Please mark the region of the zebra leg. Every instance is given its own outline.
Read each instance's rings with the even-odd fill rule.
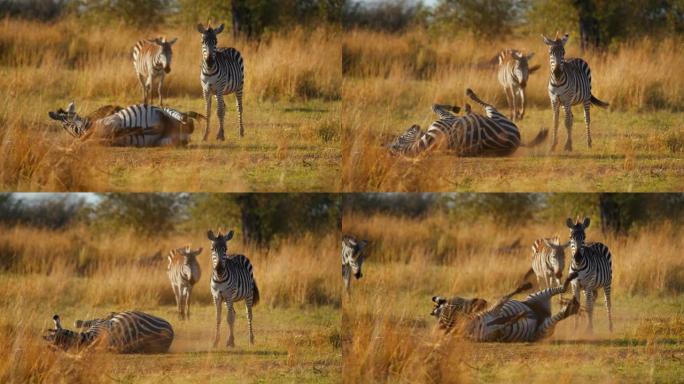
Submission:
[[[143,103],[145,103],[147,98],[145,82],[145,78],[140,74],[138,74],[138,79],[141,86],[143,90]]]
[[[526,104],[525,95],[525,89],[521,87],[519,87],[520,103],[521,113],[520,111],[519,119],[522,120],[524,116],[525,112],[525,102]]]
[[[144,104],[149,104],[149,102],[152,96],[152,76],[148,75],[145,85],[145,99]]]
[[[218,141],[224,141],[224,126],[225,106],[223,94],[218,89],[216,93],[217,109],[217,115],[219,122],[219,130],[216,137]]]
[[[577,281],[578,280],[572,280],[571,284],[573,292],[573,298],[579,302],[577,303],[581,303],[580,298],[580,287]],[[574,323],[574,327],[575,331],[578,327],[579,323],[578,317],[576,317]]]
[[[244,137],[243,118],[243,107],[242,103],[243,95],[243,90],[241,89],[235,92],[238,117],[239,129],[239,133],[240,137]]]
[[[206,125],[205,130],[203,136],[203,141],[207,141],[210,128],[211,105],[211,90],[208,85],[206,88],[203,88],[203,96],[205,100],[206,108]]]
[[[555,329],[556,324],[560,321],[572,315],[575,315],[579,310],[579,304],[574,298],[558,313],[544,320],[544,322],[537,328],[535,336],[533,341],[540,340],[551,336]]]
[[[179,317],[183,318],[182,317],[182,315],[180,306],[181,304],[180,289],[178,286],[174,285],[172,285],[172,287],[174,294],[176,302],[177,310]]]
[[[213,297],[216,310],[216,323],[215,334],[213,343],[213,347],[217,347],[220,337],[220,329],[221,313],[222,309],[221,305],[222,305],[221,301],[220,294],[217,296]]]
[[[573,117],[572,110],[570,105],[564,105],[565,126],[567,133],[567,137],[566,142],[564,148],[565,151],[572,151],[572,131]]]
[[[553,114],[553,133],[552,138],[551,151],[555,150],[557,143],[557,135],[559,123],[560,104],[558,100],[552,98],[551,102],[552,106]]]
[[[160,77],[158,87],[159,106],[163,106],[162,91],[164,77],[163,73]]]
[[[187,288],[186,286],[186,292],[184,305],[185,313],[185,319],[190,319],[189,302],[190,298],[192,289],[192,286],[188,286]]]
[[[612,332],[613,328],[612,319],[611,308],[611,287],[610,285],[603,287],[605,299],[605,303],[607,311],[609,327],[609,331]]]
[[[250,345],[254,345],[254,337],[252,321],[252,307],[253,303],[251,298],[246,300],[245,299],[247,317],[248,323],[249,341]]]
[[[554,276],[555,282],[555,286],[560,287],[562,287],[562,285],[559,278],[555,277]],[[559,295],[559,304],[561,304],[562,306],[563,300],[563,293],[562,291]]]
[[[232,300],[228,299],[226,302],[227,312],[228,310],[227,316],[227,320],[229,328],[229,334],[227,342],[226,347],[235,347],[234,340],[234,332],[235,312]]]
[[[511,111],[511,119],[515,119],[515,109],[514,104],[515,106],[514,98],[514,94],[512,98],[512,90],[508,87],[504,87],[505,91],[507,102]]]
[[[590,128],[590,108],[591,102],[587,100],[584,104],[584,117],[587,135],[587,142],[588,148],[591,148],[592,144]]]
[[[593,306],[595,297],[594,292],[594,291],[585,288],[586,307],[587,311],[588,322],[587,331],[589,334],[593,333]]]

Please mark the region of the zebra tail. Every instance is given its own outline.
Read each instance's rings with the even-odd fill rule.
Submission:
[[[537,135],[531,142],[527,143],[521,143],[521,146],[526,147],[534,147],[544,142],[548,135],[548,129],[544,128],[542,128],[538,133]]]
[[[602,101],[597,98],[592,94],[590,100],[592,104],[602,108],[607,108],[609,105],[609,103]]]
[[[523,281],[525,281],[531,276],[535,273],[534,272],[532,268],[530,268],[524,276],[523,279]]]
[[[253,306],[255,306],[259,303],[260,299],[260,295],[259,290],[257,286],[256,281],[254,281],[253,286]]]
[[[206,117],[203,115],[199,113],[192,111],[190,111],[186,113],[186,115],[193,119],[202,120],[202,119],[206,121]]]
[[[515,288],[517,289],[514,291],[509,295],[506,296],[512,296],[519,293],[523,292],[532,288],[532,283],[528,282],[526,282]]]
[[[533,66],[528,69],[528,73],[533,73],[541,68],[541,66],[540,65],[537,65]]]

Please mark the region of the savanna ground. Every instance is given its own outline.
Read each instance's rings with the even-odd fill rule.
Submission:
[[[582,107],[573,107],[573,153],[563,152],[566,135],[561,111],[558,134],[559,144],[555,152],[549,152],[551,134],[539,147],[519,149],[513,156],[501,158],[458,158],[443,152],[411,159],[391,157],[384,146],[415,123],[425,129],[437,118],[430,109],[433,103],[462,105],[468,101],[477,114],[485,112],[464,96],[466,88],[472,88],[480,97],[508,115],[509,109],[496,76],[496,68],[484,65],[501,49],[509,47],[536,53],[529,65],[541,65],[541,69],[531,75],[527,88],[527,108],[525,118],[518,123],[523,142],[529,142],[542,127],[552,129],[552,115],[547,90],[549,68],[547,48],[539,35],[509,39],[477,39],[465,36],[431,36],[419,30],[398,35],[352,30],[343,35],[342,190],[347,191],[652,191],[680,191],[684,186],[684,76],[676,69],[684,65],[684,55],[676,48],[682,42],[674,38],[659,40],[644,39],[615,46],[607,52],[583,54],[592,69],[593,94],[612,105],[607,109],[591,107],[593,149],[587,147]],[[570,36],[565,57],[580,56],[577,36]]]
[[[234,94],[226,96],[225,142],[215,141],[217,130],[216,101],[212,102],[211,130],[208,142],[201,141],[205,122],[197,123],[188,148],[115,148],[78,145],[47,113],[75,101],[78,114],[85,115],[105,104],[125,106],[142,103],[142,93],[130,57],[132,46],[140,39],[164,35],[169,39],[177,37],[170,73],[165,77],[164,104],[183,111],[191,110],[205,114],[200,78],[201,41],[194,25],[139,31],[129,27],[83,25],[72,19],[49,25],[5,18],[0,24],[0,147],[3,153],[0,188],[4,190],[69,191],[331,191],[339,189],[340,156],[340,92],[341,82],[339,33],[333,29],[295,30],[273,34],[258,41],[233,40],[228,30],[219,36],[219,46],[233,46],[242,53],[245,64],[244,120],[246,136],[239,138]],[[155,95],[152,104],[159,103]]]
[[[367,217],[357,213],[344,216],[344,231],[370,241],[362,279],[353,282],[351,297],[344,299],[342,328],[345,362],[343,373],[345,382],[439,383],[464,382],[525,382],[529,383],[610,382],[679,382],[684,372],[684,261],[681,257],[682,229],[677,223],[668,223],[636,231],[628,237],[603,237],[597,227],[587,229],[588,241],[602,241],[610,247],[613,257],[613,311],[614,331],[609,334],[603,296],[601,292],[594,308],[594,335],[585,334],[586,319],[581,318],[576,331],[573,318],[562,321],[551,338],[538,343],[472,343],[456,337],[445,337],[431,315],[433,295],[486,298],[491,303],[513,289],[530,266],[531,255],[530,246],[535,238],[557,234],[564,240],[568,233],[562,220],[532,223],[524,226],[505,226],[487,222],[458,222],[445,215],[435,215],[422,219],[405,219],[380,215]],[[522,239],[519,247],[509,248],[516,239]],[[558,303],[554,301],[554,312],[558,311]],[[566,270],[570,260],[566,252]]]
[[[337,264],[328,262],[337,256],[339,237],[284,239],[272,249],[243,248],[239,235],[229,243],[230,251],[244,253],[251,259],[262,300],[254,309],[255,346],[249,347],[244,303],[236,303],[235,349],[226,349],[227,328],[225,307],[221,324],[221,342],[216,349],[211,348],[215,317],[209,286],[211,260],[208,241],[201,230],[197,235],[179,234],[144,241],[134,233],[99,234],[85,228],[74,228],[58,232],[19,227],[3,229],[0,239],[0,287],[4,293],[0,301],[0,337],[4,358],[0,366],[0,381],[8,383],[41,382],[192,382],[339,382],[342,362],[340,328],[340,285],[337,279]],[[40,337],[47,328],[53,328],[51,316],[57,312],[70,330],[74,320],[100,316],[109,312],[137,309],[168,319],[174,327],[175,337],[169,353],[152,355],[118,355],[109,353],[78,355],[50,351]],[[206,248],[199,258],[202,270],[201,280],[195,287],[191,301],[191,320],[178,321],[173,295],[166,274],[166,251],[188,243]],[[163,259],[155,262],[150,256],[163,249]]]

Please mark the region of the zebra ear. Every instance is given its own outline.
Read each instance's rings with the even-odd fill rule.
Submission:
[[[561,42],[564,46],[567,43],[569,36],[570,35],[566,33],[566,35],[565,33],[561,40]]]
[[[71,114],[75,113],[75,102],[73,101],[69,103],[67,107],[67,111],[70,115]]]
[[[203,247],[200,247],[193,252],[196,256],[202,253],[203,249]]]
[[[362,240],[357,243],[358,252],[364,249],[368,243],[366,240]]]
[[[54,120],[61,121],[63,121],[64,120],[62,116],[59,112],[54,112],[50,111],[49,113],[49,117]],[[64,113],[63,111],[62,113]]]
[[[566,223],[567,227],[572,229],[573,227],[574,229],[574,224],[572,219],[570,218],[569,217],[566,221]]]
[[[483,299],[477,298],[475,298],[471,300],[473,311],[473,312],[477,312],[480,311],[485,310],[487,306],[487,301]]]
[[[177,37],[169,41],[166,42],[170,45],[172,45],[177,41]]]
[[[205,29],[201,23],[198,23],[196,27],[198,32],[204,34],[206,30]]]
[[[224,28],[224,24],[221,24],[220,26],[214,29],[214,33],[217,34],[221,33],[222,32]]]
[[[216,239],[216,237],[212,230],[208,230],[207,233],[207,238],[212,241],[215,241]]]
[[[553,45],[553,40],[552,40],[544,35],[543,34],[541,35],[543,39],[545,44],[548,45]]]
[[[227,241],[233,238],[234,232],[232,229],[229,233],[224,236],[224,239]]]
[[[583,223],[583,227],[585,228],[589,227],[590,223],[590,221],[589,217],[585,217]]]
[[[53,317],[53,320],[55,324],[55,326],[57,330],[61,330],[62,328],[60,319],[59,315],[55,314]]]
[[[533,52],[529,53],[528,53],[526,57],[528,59],[526,60],[530,60],[534,57],[535,53]]]

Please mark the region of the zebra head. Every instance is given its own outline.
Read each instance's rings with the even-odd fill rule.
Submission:
[[[365,258],[363,251],[367,244],[366,240],[357,241],[353,236],[344,236],[342,244],[342,257],[343,265],[350,265],[352,273],[356,279],[360,279],[363,276],[361,268]]]
[[[585,233],[585,229],[589,226],[591,220],[587,217],[585,217],[582,223],[579,219],[575,222],[570,218],[567,219],[566,224],[570,230],[570,235],[569,244],[571,251],[572,256],[574,261],[580,261],[582,256],[581,252],[581,248],[584,246],[586,237]]]
[[[79,117],[75,110],[75,104],[73,101],[67,105],[67,110],[60,108],[56,111],[49,111],[49,117],[54,120],[62,122],[62,126],[72,137],[79,138],[83,136],[89,128],[90,122],[88,118]]]
[[[171,46],[176,42],[177,38],[167,41],[164,37],[160,37],[149,41],[161,47],[161,50],[157,56],[154,61],[155,66],[155,70],[159,70],[163,69],[167,75],[171,70],[171,63],[173,54]]]
[[[389,144],[388,149],[389,147],[390,154],[394,156],[407,153],[415,142],[419,140],[422,135],[422,132],[419,125],[414,124],[410,127],[402,134]]]
[[[460,319],[466,317],[471,314],[486,310],[488,304],[486,300],[478,298],[468,299],[467,298],[455,297],[449,299],[439,296],[433,296],[432,300],[434,307],[430,314],[438,319],[440,328],[448,330],[452,328]]]
[[[227,250],[227,242],[233,237],[234,233],[232,230],[226,234],[222,235],[219,229],[217,236],[210,229],[207,233],[207,238],[211,241],[212,263],[213,269],[217,269],[223,264],[220,262],[226,258]]]
[[[50,347],[57,349],[67,350],[71,348],[77,344],[78,340],[77,334],[70,330],[65,329],[62,327],[59,315],[56,314],[52,317],[55,325],[55,329],[48,329],[43,337],[44,340],[48,342]]]
[[[564,47],[568,40],[569,36],[566,32],[562,38],[559,38],[559,34],[557,31],[555,39],[551,39],[543,35],[542,36],[546,45],[549,46],[549,56],[550,68],[554,77],[560,77],[563,72],[565,50]]]
[[[224,25],[222,24],[218,27],[214,29],[211,27],[211,23],[209,22],[206,29],[204,27],[201,23],[197,25],[197,31],[202,34],[201,43],[202,41],[202,50],[203,60],[205,61],[213,59],[216,50],[217,42],[217,35],[223,31]]]
[[[570,243],[561,244],[558,236],[551,239],[543,239],[545,245],[551,249],[551,253],[548,259],[549,266],[552,270],[555,276],[560,279],[564,268],[565,256],[564,252],[565,248],[569,246]]]

